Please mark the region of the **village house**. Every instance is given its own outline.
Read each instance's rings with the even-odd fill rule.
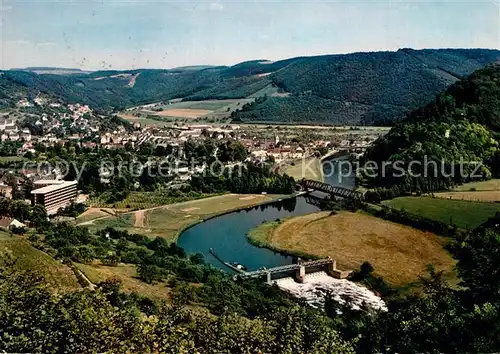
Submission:
[[[12,198],[12,187],[8,185],[3,182],[0,182],[0,194],[4,196],[5,198],[10,199]]]
[[[17,132],[11,131],[10,133],[9,131],[8,139],[11,141],[16,141],[20,140],[20,136]]]
[[[16,126],[16,121],[13,119],[6,119],[4,120],[0,120],[0,131],[11,131],[15,129],[17,129]]]
[[[35,105],[31,103],[26,99],[24,98],[22,99],[17,102],[17,106],[20,107],[32,107]]]
[[[32,137],[29,129],[26,128],[21,131],[21,135],[20,135],[22,140],[27,141],[25,142],[31,141]]]
[[[0,220],[0,229],[6,230],[10,230],[14,228],[24,228],[27,226],[26,225],[16,219],[9,217],[1,217]]]

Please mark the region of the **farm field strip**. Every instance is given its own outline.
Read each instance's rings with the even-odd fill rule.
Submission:
[[[191,118],[200,118],[214,111],[208,110],[199,109],[177,108],[169,108],[162,111],[143,111],[153,115],[162,116],[170,117]]]
[[[480,191],[500,191],[500,179],[492,179],[486,181],[472,182],[464,184],[453,189],[453,191],[457,192]]]
[[[447,192],[435,193],[434,195],[439,198],[447,199],[460,200],[472,201],[483,202],[500,202],[500,191],[490,190],[492,191],[482,190],[481,191],[459,192]]]
[[[497,212],[500,211],[500,204],[438,198],[426,197],[400,197],[392,200],[384,201],[383,204],[396,209],[403,209],[408,212],[414,214],[437,221],[439,221],[450,225],[455,224],[458,228],[473,229],[485,222]]]

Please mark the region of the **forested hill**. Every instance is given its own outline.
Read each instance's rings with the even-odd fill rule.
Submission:
[[[467,78],[457,82],[437,97],[435,101],[410,113],[404,121],[399,123],[385,136],[377,141],[364,157],[381,165],[383,161],[402,161],[406,167],[413,161],[424,161],[425,156],[430,161],[438,162],[437,178],[432,168],[425,176],[419,178],[397,177],[389,170],[385,177],[381,176],[367,180],[370,184],[392,188],[398,188],[400,192],[424,192],[448,187],[467,180],[456,169],[460,160],[468,162],[479,162],[483,165],[478,171],[483,177],[500,176],[500,62],[475,72]],[[415,176],[423,171],[422,167],[412,168]],[[455,176],[446,177],[451,171],[455,165]],[[445,162],[445,170],[441,169],[441,160]],[[464,166],[466,172],[475,166]]]
[[[38,74],[29,70],[12,70],[3,72],[4,79],[26,86],[31,90],[53,94],[67,101],[85,103],[99,108],[112,109],[177,98],[194,100],[260,97],[258,101],[233,114],[233,119],[243,121],[304,122],[318,122],[334,124],[374,124],[389,123],[402,117],[410,110],[419,107],[457,80],[488,64],[500,60],[500,51],[480,49],[457,49],[423,50],[402,49],[396,52],[380,52],[295,58],[274,62],[263,60],[248,61],[231,67],[215,67],[197,66],[164,70],[103,71],[68,75]]]
[[[414,109],[429,101],[455,81],[492,62],[500,60],[500,51],[486,50],[418,50],[405,49],[394,52],[358,53],[347,55],[324,56],[298,59],[271,75],[274,84],[293,94],[289,97],[269,97],[256,104],[247,106],[245,111],[235,115],[235,118],[243,120],[266,121],[305,122],[309,121],[342,124],[386,124],[403,117],[409,110]]]

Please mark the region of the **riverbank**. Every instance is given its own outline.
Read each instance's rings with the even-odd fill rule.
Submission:
[[[286,255],[290,256],[299,257],[303,259],[321,259],[317,255],[309,254],[300,251],[281,248],[274,244],[273,244],[272,240],[274,232],[285,222],[294,217],[291,217],[280,220],[268,221],[263,223],[259,226],[249,231],[247,235],[247,241],[252,245],[261,248],[266,248],[272,251],[280,253]]]
[[[290,254],[302,254],[305,258],[309,255],[323,258],[329,256],[336,260],[339,269],[357,269],[365,261],[371,262],[375,269],[375,275],[381,276],[393,286],[403,286],[418,281],[420,275],[425,275],[428,264],[433,264],[437,270],[444,270],[446,278],[453,279],[454,275],[453,269],[455,262],[443,247],[445,240],[437,235],[390,222],[362,213],[341,212],[336,215],[330,215],[330,212],[319,212],[301,216],[289,218],[282,221],[273,221],[262,224],[248,233],[249,242],[255,245]]]
[[[332,159],[336,159],[342,157],[351,155],[350,154],[350,153],[343,151],[341,151],[333,150],[324,155],[320,158],[321,162],[323,162],[326,160]]]
[[[289,163],[285,166],[281,168],[283,172],[292,177],[297,181],[299,181],[304,178],[306,179],[319,181],[324,183],[324,178],[322,166],[322,158],[314,157],[308,157],[310,158],[301,159],[293,161]]]
[[[170,242],[176,242],[182,232],[195,225],[213,218],[236,211],[243,210],[290,198],[296,197],[296,194],[289,195],[237,194],[227,194],[213,197],[166,205],[159,207],[120,214],[120,215],[107,217],[96,220],[91,224],[84,225],[94,230],[98,229],[102,229],[109,226],[132,233],[136,233],[145,235],[149,237],[154,237],[158,236],[166,238]]]

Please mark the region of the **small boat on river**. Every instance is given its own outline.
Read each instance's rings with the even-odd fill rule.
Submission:
[[[213,248],[210,248],[209,251],[214,257],[227,267],[239,273],[245,273],[247,269],[247,268],[245,265],[241,264],[238,262],[233,262],[231,263],[223,261],[215,252]]]

